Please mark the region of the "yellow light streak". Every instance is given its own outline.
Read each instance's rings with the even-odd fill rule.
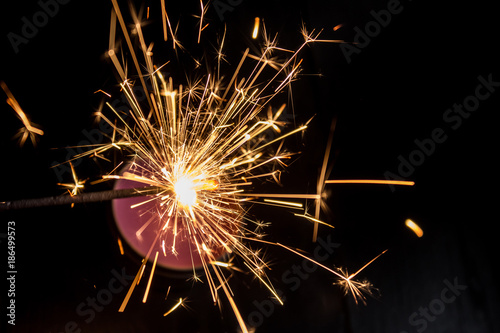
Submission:
[[[292,202],[276,200],[268,199],[264,199],[264,202],[274,203],[276,204],[280,204],[282,205],[296,207],[301,208],[304,206],[300,203]]]
[[[244,263],[254,274],[261,282],[262,283],[269,289],[277,301],[282,305],[284,304],[283,302],[277,293],[271,285],[266,281],[262,278],[261,274],[255,271],[255,269],[246,263]]]
[[[252,34],[252,38],[255,39],[258,37],[259,28],[260,24],[260,19],[259,17],[255,17],[254,22],[254,26]]]
[[[119,248],[121,256],[122,255],[124,255],[124,250],[122,242],[120,238],[118,237],[117,241]]]
[[[132,282],[128,291],[118,311],[120,312],[124,312],[125,309],[135,288],[139,281],[141,273],[145,264],[145,262],[143,262],[138,271],[138,272],[135,277],[133,282]]]
[[[43,131],[30,122],[28,118],[16,99],[13,95],[8,87],[4,81],[0,81],[0,85],[3,90],[7,96],[7,104],[14,110],[24,126],[18,133],[22,136],[20,140],[20,144],[22,147],[29,136],[34,146],[36,143],[36,135],[44,135]]]
[[[144,304],[147,300],[147,299],[150,289],[153,277],[157,262],[159,252],[157,250],[155,256],[155,257],[149,279],[147,285],[145,293],[142,301],[143,301]]]
[[[419,238],[423,236],[424,232],[423,231],[414,221],[410,219],[406,219],[405,221],[405,225],[415,233]]]
[[[374,184],[395,185],[412,186],[416,183],[412,181],[408,181],[386,180],[380,180],[358,179],[346,179],[344,180],[326,180],[325,183],[328,184]]]
[[[217,266],[228,268],[229,266],[230,268],[230,264],[225,262],[218,261],[214,261],[210,263]]]
[[[327,223],[313,217],[305,214],[293,214],[298,217],[302,217],[315,223],[321,224],[327,226],[331,228],[335,228],[335,227]]]
[[[240,195],[248,197],[253,197],[260,198],[258,197],[277,198],[285,198],[306,199],[316,199],[320,197],[316,194],[299,194],[301,193],[293,194],[286,193],[282,194],[264,193],[258,194],[260,193],[238,193],[238,195]]]
[[[343,27],[343,24],[340,24],[336,25],[333,29],[333,31],[336,31]]]
[[[324,182],[326,177],[327,167],[329,159],[331,148],[333,141],[333,136],[336,126],[336,118],[333,118],[330,127],[329,136],[328,138],[320,174],[316,188],[317,197],[315,201],[315,213],[314,217],[319,220],[320,216],[320,211],[322,202],[321,197],[324,187]],[[317,238],[318,228],[318,223],[315,223],[313,229],[313,234],[312,241],[316,242]]]
[[[167,316],[168,315],[174,311],[180,306],[184,304],[184,300],[185,302],[186,298],[179,298],[179,301],[169,310],[165,313],[164,314],[163,316]]]

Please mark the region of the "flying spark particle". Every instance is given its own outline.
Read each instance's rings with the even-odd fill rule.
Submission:
[[[406,219],[405,224],[408,228],[412,230],[419,238],[423,236],[423,231],[414,221],[410,219]]]
[[[26,141],[28,137],[31,139],[33,145],[36,145],[37,135],[44,136],[44,132],[34,124],[30,122],[27,116],[21,107],[16,99],[13,95],[8,87],[4,81],[0,81],[0,85],[4,91],[7,96],[7,103],[14,110],[21,121],[23,123],[24,127],[20,129],[16,135],[17,136],[21,137],[19,141],[20,146],[22,147]]]
[[[259,17],[255,17],[254,22],[254,26],[252,34],[252,38],[255,39],[258,37],[260,23],[260,19]]]

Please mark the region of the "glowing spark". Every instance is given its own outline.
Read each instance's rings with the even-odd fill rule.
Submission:
[[[277,200],[268,199],[264,199],[264,202],[267,202],[279,204],[287,206],[302,208],[304,206],[300,203],[292,202]]]
[[[165,0],[161,0],[161,5],[163,29],[164,41],[167,41],[168,39],[167,21],[167,15],[165,7]]]
[[[343,24],[340,24],[336,25],[333,29],[333,31],[336,31],[343,27]]]
[[[263,241],[262,242],[271,244],[279,246],[307,260],[337,276],[339,280],[333,284],[341,286],[344,290],[346,294],[351,293],[357,305],[358,304],[358,300],[362,301],[365,305],[366,301],[364,294],[372,295],[374,290],[376,290],[371,283],[365,280],[361,282],[354,280],[354,277],[367,267],[388,250],[385,250],[367,263],[355,273],[351,275],[347,274],[347,270],[341,270],[337,271],[326,266],[293,249],[289,247],[279,243],[275,243],[275,244]]]
[[[124,255],[124,250],[122,242],[120,238],[117,239],[117,240],[121,256],[122,255]]]
[[[108,97],[112,98],[110,97],[112,96],[108,93],[100,89],[96,91],[95,90],[94,94],[100,92],[107,96]]]
[[[349,276],[349,280],[350,279],[354,277],[368,266],[382,255],[388,251],[386,250],[385,250],[371,260],[363,266],[355,273]]]
[[[307,199],[317,199],[319,196],[315,194],[287,194],[289,193],[284,194],[280,194],[264,193],[260,194],[252,193],[243,193],[240,195],[248,197],[265,197],[272,198],[286,198]]]
[[[416,183],[412,181],[407,181],[385,180],[373,180],[353,179],[351,180],[348,179],[344,180],[326,180],[325,183],[328,184],[376,184],[395,185],[412,186]]]
[[[116,15],[115,10],[111,12],[110,26],[110,30],[109,49],[107,53],[108,55],[111,59],[122,81],[126,81],[126,76],[124,71],[117,57],[116,56],[115,49],[115,45],[116,23]]]
[[[129,49],[131,53],[136,70],[139,74],[139,78],[143,87],[144,91],[147,91],[147,89],[138,60],[134,51],[133,45],[126,27],[126,25],[122,16],[120,9],[118,5],[117,0],[112,0],[114,10],[119,21],[121,27]],[[152,106],[148,95],[146,94],[147,99],[151,108],[152,108]]]
[[[255,271],[255,269],[246,263],[244,263],[247,268],[249,268],[254,274],[271,292],[277,301],[282,305],[284,304],[280,297],[279,297],[277,293],[272,286],[262,278],[261,274]]]
[[[254,26],[252,34],[252,38],[255,39],[258,37],[259,28],[260,24],[260,19],[259,17],[255,17],[254,24]]]
[[[412,230],[419,238],[423,236],[423,231],[415,222],[410,219],[406,219],[405,224],[408,228]]]
[[[166,301],[170,292],[171,286],[168,287],[165,297],[165,299]]]
[[[67,188],[69,193],[71,196],[75,196],[79,194],[82,190],[84,187],[85,180],[82,181],[78,179],[72,163],[70,161],[69,163],[71,168],[73,180],[75,182],[71,183],[58,183],[58,185],[62,186]],[[72,203],[71,205],[72,209],[74,207],[74,203]]]
[[[230,268],[230,263],[222,262],[218,261],[214,261],[210,263],[217,266],[228,268],[229,266]]]
[[[145,303],[147,299],[149,292],[151,286],[152,280],[156,266],[158,257],[158,251],[156,251],[155,257],[149,279],[147,285],[145,293],[143,299],[143,303]]]
[[[351,280],[348,276],[347,270],[340,269],[341,274],[343,274],[346,278],[338,280],[334,285],[339,285],[344,291],[345,295],[352,294],[354,300],[356,305],[360,302],[366,305],[366,299],[365,295],[369,296],[373,296],[374,291],[377,291],[369,281],[365,280],[361,281]]]
[[[331,225],[313,217],[305,214],[294,214],[295,216],[302,217],[315,223],[318,223],[327,226],[331,228],[333,228],[335,227]]]
[[[7,102],[16,113],[19,118],[23,123],[24,127],[18,131],[18,136],[22,136],[20,140],[20,144],[22,147],[29,136],[34,146],[36,143],[36,135],[43,135],[44,133],[42,130],[34,126],[36,124],[32,124],[9,89],[4,81],[0,81],[0,85],[6,94],[8,98],[7,97]]]
[[[118,311],[121,312],[123,312],[124,311],[133,292],[140,279],[141,273],[145,264],[144,260],[142,264],[140,267],[138,272],[135,277],[134,281],[132,282],[130,287]]]
[[[206,6],[204,5],[202,0],[200,0],[201,13],[200,17],[199,30],[197,43],[199,44],[201,39],[201,34],[204,28],[205,28],[203,25],[204,16],[207,10],[208,6],[208,5]]]
[[[340,270],[344,278],[335,283],[343,288],[346,295],[349,291],[353,296],[356,304],[360,301],[366,305],[366,299],[365,295],[372,296],[374,291],[377,291],[369,281],[365,280],[361,281],[362,282],[352,279],[388,250],[384,250],[384,251],[375,257],[359,269],[356,273],[349,275],[347,270]]]
[[[315,213],[314,217],[319,220],[320,216],[320,211],[322,202],[321,200],[321,196],[323,192],[324,188],[324,182],[326,177],[327,167],[329,159],[331,148],[333,140],[333,135],[335,131],[336,125],[336,119],[334,118],[331,123],[330,128],[329,135],[326,147],[321,170],[317,185],[316,184],[317,197],[315,201]],[[312,241],[316,242],[317,238],[318,228],[318,223],[314,223],[313,236]]]
[[[162,316],[166,316],[168,315],[174,311],[180,306],[184,304],[184,301],[187,299],[185,298],[180,298],[178,302],[169,310]]]

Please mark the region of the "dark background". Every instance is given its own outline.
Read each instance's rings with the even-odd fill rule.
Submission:
[[[338,118],[329,165],[333,167],[329,179],[358,178],[383,179],[386,170],[397,174],[400,154],[406,158],[418,148],[413,141],[427,139],[435,128],[443,128],[448,138],[407,177],[417,183],[413,188],[398,188],[393,193],[389,186],[327,185],[329,212],[321,217],[336,226],[335,230],[320,228],[320,237],[341,244],[324,263],[331,267],[346,267],[352,273],[384,249],[390,250],[358,276],[369,279],[380,291],[380,297],[367,299],[367,305],[355,305],[350,296],[343,296],[332,275],[319,269],[301,278],[299,289],[282,277],[304,260],[276,247],[267,248],[266,257],[274,263],[269,276],[286,298],[285,306],[269,306],[269,293],[249,276],[237,273],[231,282],[244,319],[260,323],[255,332],[500,332],[497,278],[497,176],[498,90],[455,130],[442,120],[447,109],[473,95],[480,75],[500,82],[498,34],[500,30],[494,4],[443,4],[403,1],[403,10],[348,62],[338,44],[317,44],[303,50],[303,75],[293,85],[294,121],[299,125],[316,115],[304,136],[287,141],[292,148],[303,152],[283,176],[284,189],[266,184],[268,191],[314,192],[332,117]],[[195,285],[160,273],[156,276],[148,303],[141,304],[143,285],[139,286],[124,314],[116,312],[125,294],[124,290],[92,318],[77,313],[78,306],[108,287],[114,271],[135,275],[139,258],[119,254],[109,206],[103,203],[68,207],[56,207],[1,213],[2,223],[16,221],[16,327],[7,326],[10,332],[64,332],[69,321],[83,332],[233,332],[238,330],[228,303],[222,300],[222,311],[211,304],[207,283]],[[46,131],[35,148],[29,141],[21,149],[13,138],[21,123],[6,103],[0,103],[1,201],[63,194],[51,165],[68,157],[65,147],[77,145],[95,125],[92,114],[104,97],[95,90],[117,90],[113,67],[104,55],[108,46],[110,1],[73,1],[60,6],[57,13],[16,54],[6,35],[10,32],[20,34],[23,16],[30,20],[41,7],[34,1],[3,4],[1,12],[1,45],[0,80],[5,81],[27,114]],[[366,23],[374,20],[369,11],[387,9],[387,1],[310,1],[297,4],[287,1],[246,1],[236,3],[220,17],[213,6],[227,1],[214,1],[206,15],[209,25],[202,46],[211,57],[218,33],[228,26],[227,51],[230,64],[234,67],[244,49],[257,43],[249,38],[255,15],[264,19],[269,34],[279,33],[280,46],[293,49],[301,44],[300,28],[302,20],[309,29],[324,29],[323,38],[355,40],[356,26],[363,31]],[[283,210],[257,208],[251,214],[272,223],[270,239],[313,252],[317,245],[311,243],[312,225]],[[200,3],[188,0],[184,4],[166,3],[172,22],[179,21],[180,40],[199,52],[195,42]],[[446,285],[445,280],[468,287],[424,326],[409,323],[411,314],[436,303]],[[150,24],[145,29],[147,41],[155,41],[155,60],[160,64],[176,57],[162,41],[157,2],[145,1],[152,10]],[[95,176],[110,165],[86,160],[75,168],[81,180]],[[162,316],[178,298],[188,296],[190,310],[180,309],[169,316]],[[404,226],[405,218],[413,218],[425,231],[419,239]],[[189,61],[183,62],[187,69],[170,68],[174,77],[189,69]],[[6,227],[2,228],[2,251],[6,254]],[[65,172],[63,182],[72,182],[71,175]],[[173,288],[166,302],[165,295],[169,285]],[[275,105],[287,100],[287,96],[280,96]],[[331,29],[340,23],[344,26],[335,32]],[[128,12],[124,1],[121,11]]]

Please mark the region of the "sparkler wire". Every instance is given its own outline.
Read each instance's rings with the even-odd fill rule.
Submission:
[[[153,186],[147,186],[149,187],[101,191],[85,193],[69,196],[53,196],[41,198],[16,200],[12,201],[0,202],[0,211],[20,210],[30,208],[45,207],[63,205],[78,203],[89,203],[107,201],[120,198],[154,195],[161,193],[166,196],[166,192],[165,188]]]

